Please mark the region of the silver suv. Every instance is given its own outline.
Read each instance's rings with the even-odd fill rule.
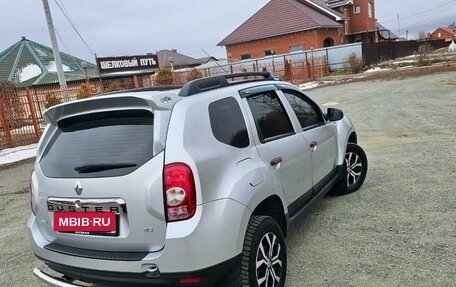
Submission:
[[[52,276],[35,267],[34,274],[43,281],[56,286],[79,286],[76,280],[114,285],[185,286],[284,286],[287,267],[286,237],[288,228],[310,205],[330,191],[337,195],[353,192],[362,185],[367,171],[367,160],[364,152],[357,144],[357,135],[350,119],[337,109],[329,109],[325,112],[293,85],[278,80],[269,73],[242,73],[205,78],[190,82],[180,88],[170,87],[115,93],[56,106],[46,111],[45,118],[48,124],[38,146],[38,154],[31,178],[31,215],[27,224],[32,250],[48,267],[63,276]]]

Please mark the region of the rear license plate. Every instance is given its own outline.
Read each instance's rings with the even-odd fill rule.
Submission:
[[[113,212],[54,212],[54,231],[64,233],[69,233],[91,235],[118,236],[118,225],[119,217]]]

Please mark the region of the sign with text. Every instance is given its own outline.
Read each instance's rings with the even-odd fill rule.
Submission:
[[[141,55],[139,56],[133,56],[113,57],[109,57],[97,58],[97,63],[100,74],[106,74],[120,72],[146,71],[149,70],[151,71],[159,68],[158,59],[157,55]]]
[[[115,213],[111,212],[54,212],[54,231],[61,232],[116,232],[116,218]]]

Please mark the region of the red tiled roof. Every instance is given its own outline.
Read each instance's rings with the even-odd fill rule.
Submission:
[[[441,27],[438,29],[441,29],[451,34],[455,34],[455,30],[454,30],[449,27]]]
[[[218,46],[224,46],[272,37],[287,34],[318,28],[335,28],[343,26],[326,15],[321,13],[303,2],[296,0],[272,0],[250,18],[218,44]]]

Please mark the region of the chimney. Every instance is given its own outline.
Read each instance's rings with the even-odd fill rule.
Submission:
[[[172,49],[169,51],[176,53],[177,53],[177,49]]]

